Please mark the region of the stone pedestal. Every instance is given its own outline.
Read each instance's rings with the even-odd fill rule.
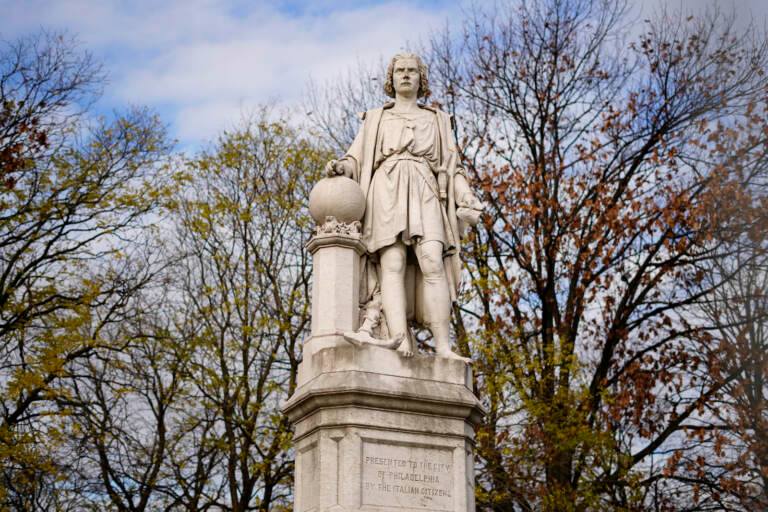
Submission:
[[[295,512],[390,511],[474,511],[473,443],[474,427],[481,419],[483,411],[471,388],[471,371],[462,361],[425,355],[404,358],[396,351],[367,344],[353,345],[343,338],[341,333],[358,328],[360,258],[363,248],[354,229],[345,231],[334,228],[317,234],[309,244],[314,260],[312,303],[312,335],[305,343],[296,392],[282,408],[294,426],[295,459]]]
[[[473,447],[473,425],[481,420],[482,408],[469,388],[470,372],[464,362],[428,356],[417,356],[407,359],[395,351],[368,345],[324,347],[302,362],[304,382],[283,408],[295,427],[296,472],[294,509],[298,512],[323,511],[446,511],[465,512],[474,510]]]

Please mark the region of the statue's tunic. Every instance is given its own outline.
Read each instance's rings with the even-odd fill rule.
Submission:
[[[377,160],[374,164],[374,171],[367,199],[366,212],[363,224],[363,239],[369,253],[374,253],[385,247],[393,244],[398,238],[407,245],[428,241],[439,241],[445,246],[446,242],[436,177],[433,171],[439,165],[440,157],[439,152],[440,144],[435,115],[431,112],[423,110],[406,114],[385,111],[382,116],[377,139]]]

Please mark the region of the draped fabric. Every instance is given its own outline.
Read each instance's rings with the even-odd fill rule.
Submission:
[[[407,245],[428,241],[440,241],[445,247],[446,241],[437,182],[433,169],[437,168],[440,159],[439,155],[440,143],[434,114],[428,111],[404,114],[387,111],[382,115],[377,142],[379,160],[376,164],[367,198],[366,213],[363,223],[363,239],[369,253],[374,253],[395,242],[398,238]]]
[[[359,183],[366,198],[366,211],[363,223],[363,240],[366,244],[367,254],[363,256],[360,297],[364,304],[379,290],[376,263],[378,250],[392,243],[399,238],[409,246],[424,240],[440,240],[444,248],[444,264],[452,300],[456,300],[461,273],[461,265],[458,254],[461,225],[456,216],[456,207],[453,195],[453,173],[463,173],[456,165],[458,153],[449,114],[420,104],[420,112],[415,115],[394,114],[390,110],[394,103],[389,103],[380,108],[372,109],[363,115],[363,125],[344,158],[353,163],[353,178]],[[440,201],[435,173],[439,168],[447,168],[448,188],[446,201]],[[409,265],[416,267],[406,274],[415,277],[416,298],[421,287],[419,265],[411,258]],[[407,305],[418,320],[420,303]]]

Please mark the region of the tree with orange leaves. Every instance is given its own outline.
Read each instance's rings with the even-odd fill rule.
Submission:
[[[664,13],[644,23],[633,43],[620,45],[621,35],[631,29],[621,0],[542,0],[480,15],[468,25],[460,45],[446,37],[433,39],[431,72],[440,105],[458,115],[466,166],[483,187],[491,210],[483,226],[475,230],[468,256],[472,299],[456,316],[457,342],[476,361],[477,387],[490,413],[477,436],[480,461],[478,504],[483,510],[705,510],[720,506],[689,480],[683,465],[703,444],[690,426],[705,423],[712,414],[706,407],[736,383],[741,368],[721,363],[713,324],[702,317],[700,308],[731,276],[709,272],[711,263],[733,255],[736,232],[723,236],[723,226],[732,226],[735,213],[755,221],[762,214],[758,205],[745,199],[751,178],[733,169],[746,164],[745,155],[764,152],[768,134],[765,69],[768,59],[765,40],[737,34],[727,18],[715,12],[698,19]],[[744,124],[754,127],[744,137]]]

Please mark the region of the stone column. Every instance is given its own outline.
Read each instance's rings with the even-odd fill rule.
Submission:
[[[331,216],[317,231],[307,245],[313,257],[313,265],[311,337],[305,342],[303,358],[309,357],[320,348],[342,344],[349,344],[343,338],[342,333],[357,330],[359,320],[359,300],[360,258],[364,251],[364,246],[360,239],[359,223],[341,223]]]

